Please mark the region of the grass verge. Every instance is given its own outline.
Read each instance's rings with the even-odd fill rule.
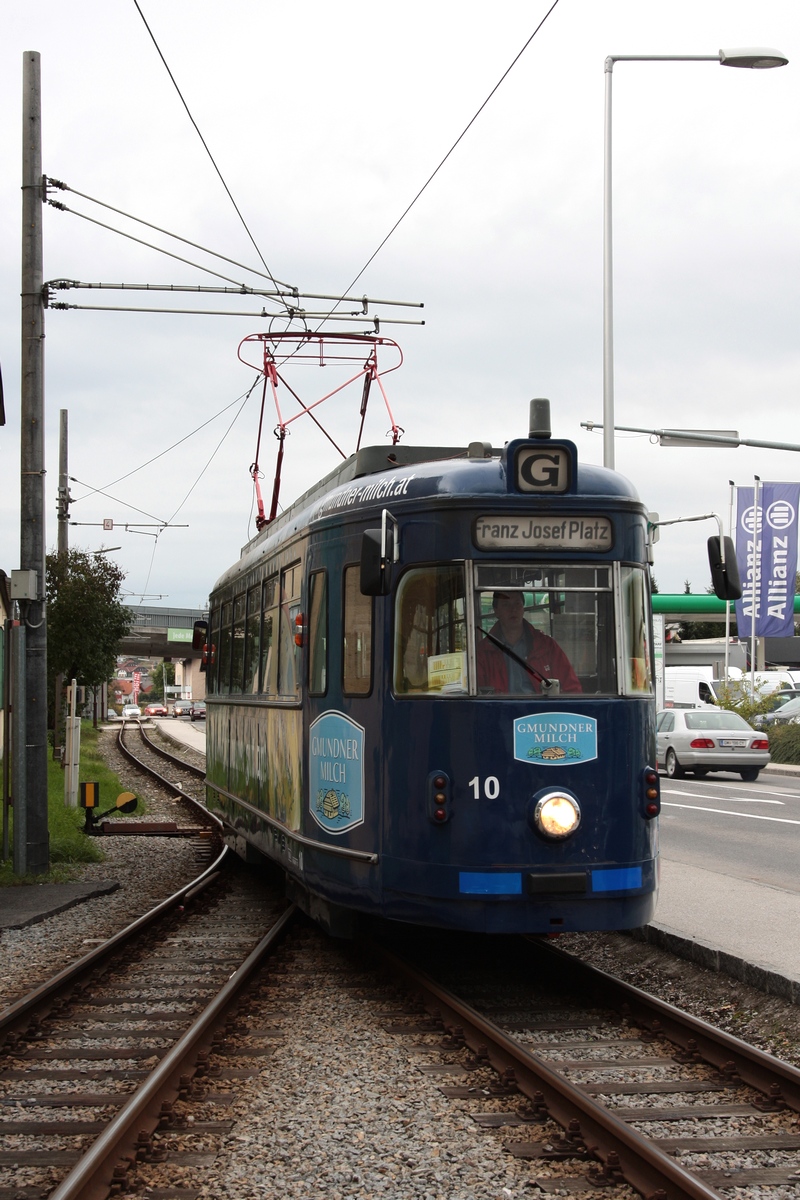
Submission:
[[[51,882],[68,882],[77,877],[81,864],[104,861],[101,839],[88,836],[83,832],[85,814],[82,808],[69,808],[64,803],[64,772],[59,763],[54,761],[51,754],[48,761],[48,822],[50,845],[50,869],[46,874],[19,876],[14,874],[11,860],[0,860],[0,887]],[[81,748],[79,778],[80,782],[97,782],[100,786],[100,812],[109,808],[124,789],[116,773],[108,768],[99,751],[99,730],[95,729],[90,721],[83,721],[81,729]],[[9,841],[13,848],[13,812],[12,808]],[[137,814],[141,815],[142,805],[141,800]],[[114,814],[121,819],[125,814]]]

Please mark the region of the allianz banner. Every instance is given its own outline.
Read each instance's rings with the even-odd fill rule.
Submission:
[[[757,513],[754,498],[754,487],[737,487],[736,554],[743,586],[742,599],[736,602],[737,633],[740,638],[752,637],[751,621],[755,599],[755,636],[788,637],[794,634],[794,602],[797,561],[798,528],[797,523],[800,500],[800,483],[765,482],[759,486]]]

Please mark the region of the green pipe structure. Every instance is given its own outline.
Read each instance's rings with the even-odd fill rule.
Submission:
[[[659,593],[652,595],[652,610],[654,614],[677,614],[697,616],[719,616],[724,618],[726,607],[726,602],[711,594],[694,595],[690,594],[681,594],[673,595]],[[800,595],[794,595],[794,614],[800,614]],[[733,613],[733,604],[731,609]]]

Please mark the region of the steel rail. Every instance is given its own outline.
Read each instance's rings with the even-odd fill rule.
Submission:
[[[780,1086],[782,1098],[791,1109],[800,1112],[800,1069],[759,1049],[720,1029],[636,987],[585,963],[552,945],[528,940],[531,957],[557,964],[558,973],[569,972],[582,980],[581,991],[594,990],[619,1008],[626,1005],[635,1023],[662,1035],[668,1040],[685,1049],[695,1051],[706,1061],[717,1068],[730,1070],[731,1063],[742,1081],[769,1096],[775,1082]]]
[[[125,744],[123,738],[125,728],[124,723],[117,736],[118,749],[129,761],[156,780],[163,786],[195,807],[204,815],[209,817],[222,828],[223,824],[214,814],[210,813],[203,803],[175,783],[159,773],[136,756]],[[140,734],[144,736],[140,727]]]
[[[170,1050],[142,1086],[131,1097],[88,1151],[73,1168],[68,1175],[49,1195],[49,1200],[105,1200],[113,1177],[114,1168],[122,1158],[135,1155],[139,1132],[143,1127],[149,1134],[158,1126],[162,1101],[175,1098],[179,1094],[180,1076],[186,1072],[186,1059],[210,1045],[214,1027],[226,1009],[257,969],[297,914],[296,906],[292,905],[285,911],[191,1027]]]
[[[198,876],[114,935],[101,945],[96,947],[18,1000],[0,1012],[0,1036],[5,1035],[28,1023],[32,1013],[42,1005],[56,996],[58,992],[96,967],[150,925],[154,924],[169,910],[195,897],[219,878],[221,865],[230,851],[226,845],[217,859]]]
[[[549,1114],[566,1129],[576,1118],[580,1123],[581,1137],[589,1152],[607,1165],[610,1153],[619,1156],[613,1167],[621,1171],[626,1181],[647,1198],[659,1193],[667,1200],[721,1200],[720,1193],[705,1184],[647,1138],[620,1119],[475,1010],[416,967],[375,943],[369,943],[374,954],[383,960],[392,972],[421,994],[429,1011],[438,1011],[447,1025],[460,1026],[466,1042],[475,1052],[484,1047],[490,1064],[500,1073],[512,1067],[518,1089],[532,1101],[537,1092],[543,1095]]]
[[[205,769],[194,765],[185,761],[178,756],[157,745],[149,736],[141,724],[139,727],[141,736],[148,747],[157,755],[165,759],[173,764],[177,767],[203,780],[205,779]]]

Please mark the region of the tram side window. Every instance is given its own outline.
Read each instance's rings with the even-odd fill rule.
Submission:
[[[218,691],[218,671],[219,667],[218,658],[220,639],[220,611],[217,607],[211,611],[210,615],[208,640],[207,645],[207,667],[206,686],[208,694]]]
[[[372,651],[372,597],[361,594],[360,585],[360,566],[348,566],[344,572],[343,666],[343,689],[346,694],[365,695],[371,691]]]
[[[611,573],[609,567],[476,564],[475,628],[476,632],[477,692],[482,695],[516,696],[545,693],[541,677],[558,682],[558,694],[614,694],[617,690],[615,664],[615,630]]]
[[[448,565],[411,570],[404,575],[398,587],[395,614],[394,681],[395,692],[408,694],[465,693],[468,687],[467,664],[466,599],[464,567]]]
[[[246,695],[258,691],[259,643],[259,635],[261,615],[261,602],[262,584],[248,590],[245,629],[244,662],[244,683],[243,690]]]
[[[309,589],[309,693],[313,695],[324,695],[327,689],[327,576],[325,571],[317,571],[310,576]]]
[[[233,606],[233,633],[231,651],[231,682],[230,689],[232,694],[242,693],[245,641],[245,621],[246,597],[244,593],[234,598]]]
[[[639,567],[621,566],[621,584],[623,615],[623,649],[624,689],[627,694],[649,694],[653,691],[652,674],[652,656],[649,642],[648,617],[650,606],[644,571]]]
[[[281,583],[278,668],[278,694],[283,697],[297,697],[300,693],[300,649],[295,642],[296,623],[295,618],[300,614],[301,602],[301,564],[297,563],[281,571]]]
[[[265,581],[263,593],[260,656],[261,665],[260,674],[260,692],[267,695],[275,695],[277,691],[277,654],[276,635],[278,623],[277,590],[277,575]]]
[[[219,643],[219,665],[218,688],[219,693],[225,695],[230,693],[231,650],[232,634],[231,622],[232,610],[232,604],[229,602],[222,604]]]

